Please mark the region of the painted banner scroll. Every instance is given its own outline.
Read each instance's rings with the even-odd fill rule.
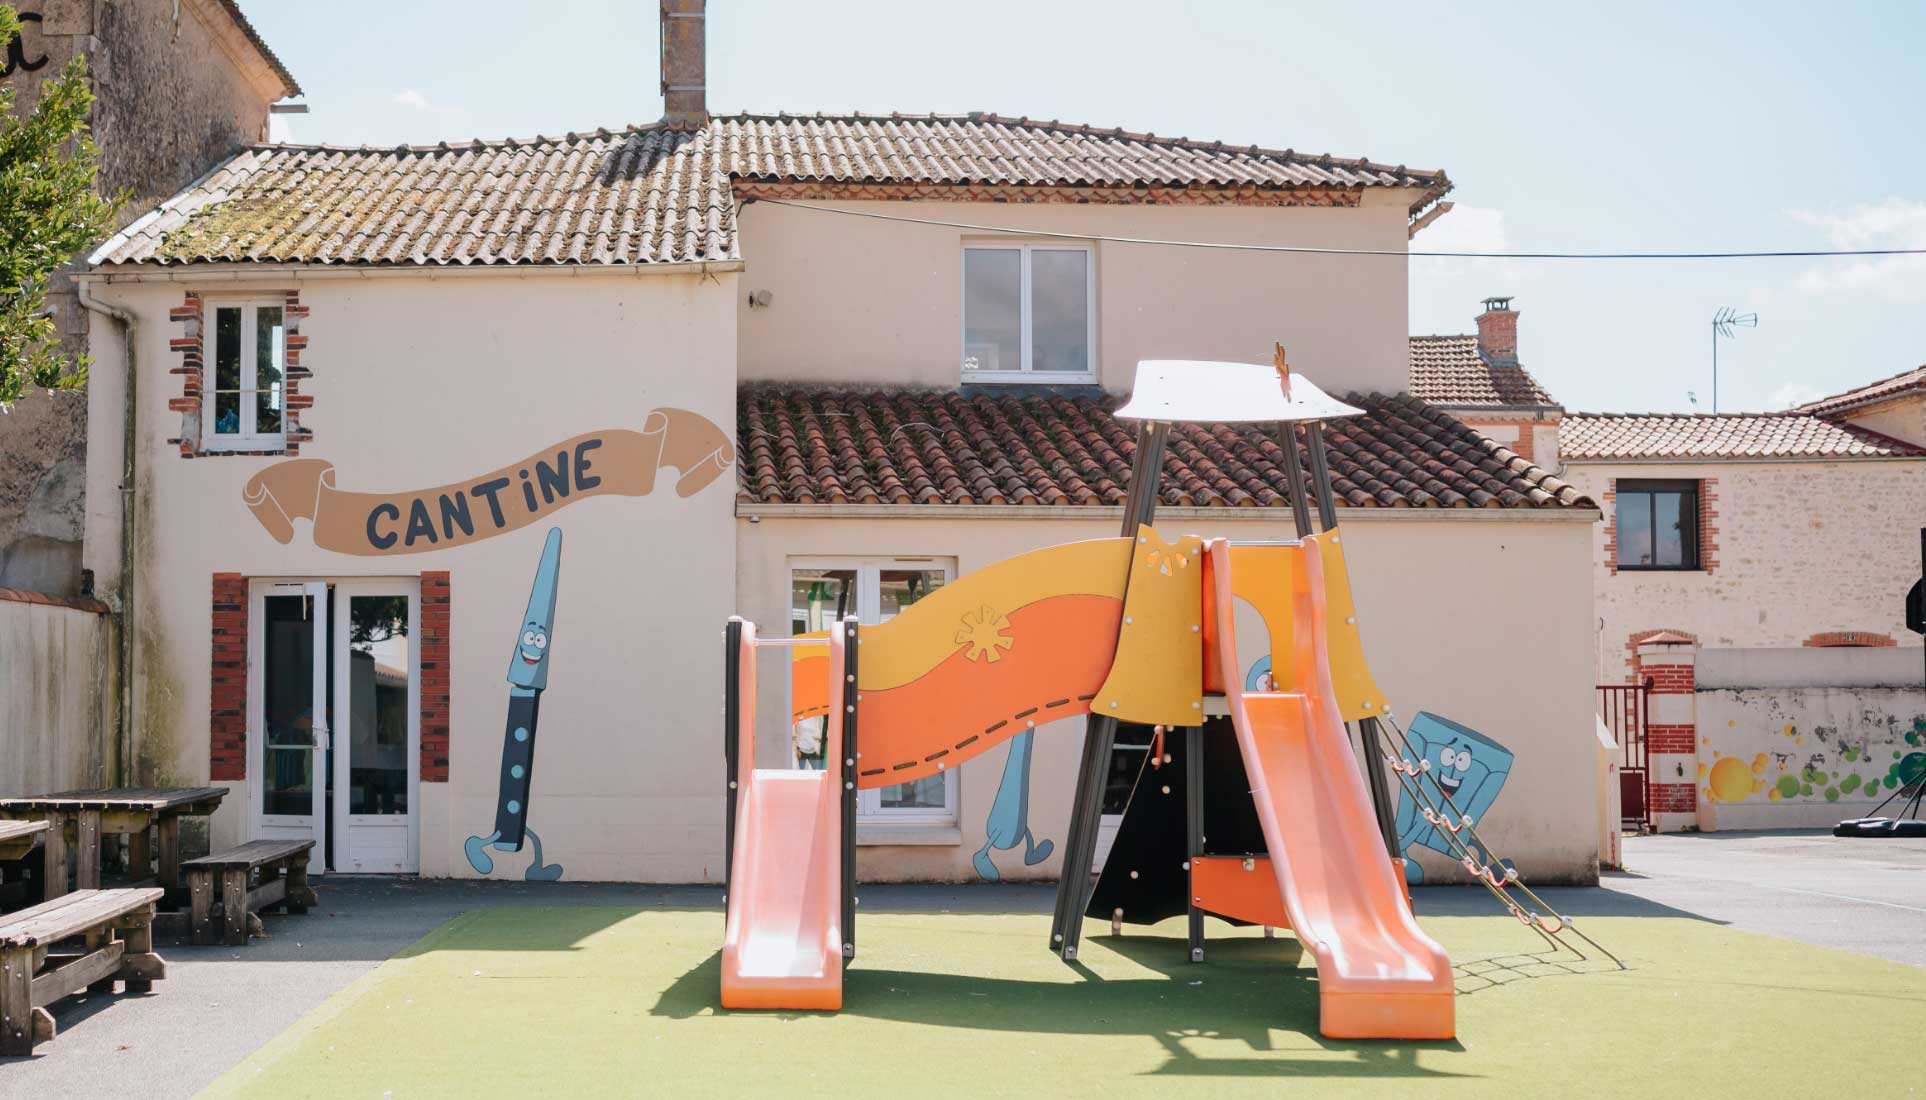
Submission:
[[[275,464],[249,479],[242,499],[274,540],[286,545],[295,537],[295,519],[311,519],[314,544],[326,550],[355,555],[400,555],[464,545],[536,523],[575,500],[598,495],[646,496],[654,490],[661,468],[677,470],[677,496],[689,497],[718,479],[735,460],[729,435],[704,416],[682,409],[658,408],[649,413],[641,430],[615,429],[589,433],[562,441],[522,461],[463,482],[422,490],[383,493],[351,492],[336,487],[334,464],[318,459],[296,459]]]

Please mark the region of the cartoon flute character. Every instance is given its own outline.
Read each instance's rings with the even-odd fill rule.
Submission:
[[[557,591],[562,534],[558,527],[549,531],[534,581],[525,617],[513,649],[506,678],[510,687],[494,833],[485,837],[471,836],[465,844],[466,857],[478,873],[488,874],[494,865],[486,847],[504,851],[521,851],[525,832],[534,845],[533,859],[524,876],[531,881],[559,880],[563,869],[559,864],[543,865],[540,837],[527,825],[534,748],[541,694],[546,689]]]

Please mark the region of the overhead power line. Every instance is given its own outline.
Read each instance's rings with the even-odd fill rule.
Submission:
[[[1905,256],[1926,255],[1926,248],[1856,249],[1799,249],[1738,251],[1614,252],[1504,252],[1435,250],[1357,249],[1129,237],[1043,230],[910,217],[874,212],[813,205],[789,200],[760,197],[753,201],[808,211],[877,220],[1024,237],[1152,246],[1314,255],[1457,259],[1573,260],[1709,260]]]

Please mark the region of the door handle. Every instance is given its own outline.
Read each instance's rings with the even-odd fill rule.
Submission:
[[[316,751],[326,751],[329,747],[329,729],[324,725],[316,725],[313,729],[313,746]]]

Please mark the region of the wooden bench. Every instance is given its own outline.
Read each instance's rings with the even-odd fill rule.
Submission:
[[[255,840],[226,851],[183,862],[189,888],[192,942],[201,945],[223,942],[229,945],[245,945],[251,930],[259,931],[257,912],[279,904],[298,915],[319,902],[308,882],[308,866],[313,840]],[[217,933],[215,922],[217,908],[222,919],[222,932]]]
[[[22,859],[38,845],[50,826],[46,820],[0,820],[0,861],[12,861]]]
[[[165,977],[165,963],[153,950],[151,923],[162,889],[140,888],[76,891],[0,919],[0,1055],[30,1055],[35,1044],[55,1037],[55,1022],[45,1006],[83,989],[110,994],[115,981],[123,981],[127,992],[148,992],[155,980]]]

